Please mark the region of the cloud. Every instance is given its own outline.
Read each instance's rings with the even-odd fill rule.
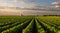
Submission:
[[[33,7],[39,5],[35,2],[32,2],[32,0],[29,1],[25,0],[20,0],[17,2],[20,7],[24,8],[28,8]]]
[[[56,2],[53,2],[50,4],[54,5],[58,5],[60,3]]]
[[[53,2],[51,3],[54,7],[59,8],[60,6],[60,2],[59,1],[57,2]]]
[[[32,1],[34,0],[0,0],[0,4],[4,6],[10,6],[11,5],[23,8],[33,7],[39,5],[35,2]]]
[[[17,2],[19,0],[11,0],[9,1]]]
[[[0,6],[12,7],[17,7],[14,5],[9,5],[6,3],[0,3]]]

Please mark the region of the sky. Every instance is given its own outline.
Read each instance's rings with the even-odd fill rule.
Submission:
[[[53,2],[57,2],[57,0],[0,0],[0,6],[14,6],[23,8],[28,7],[41,6],[51,6],[52,1]]]

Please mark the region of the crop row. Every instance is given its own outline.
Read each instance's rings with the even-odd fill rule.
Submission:
[[[59,18],[54,18],[54,17],[37,17],[37,16],[35,17],[33,16],[32,17],[31,16],[29,17],[28,15],[27,17],[24,16],[24,17],[19,17],[17,18],[15,17],[15,18],[11,18],[11,19],[10,18],[7,18],[7,20],[5,21],[6,23],[1,22],[2,24],[0,24],[0,33],[60,33],[60,24],[59,24],[60,23]],[[12,19],[12,21],[10,21],[10,23],[9,22],[6,22],[9,19],[11,20]],[[6,19],[6,17],[5,18],[2,18],[2,20]],[[13,23],[12,23],[13,22]],[[57,23],[56,23],[57,22]]]

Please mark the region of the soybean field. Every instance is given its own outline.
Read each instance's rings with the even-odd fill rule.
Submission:
[[[60,33],[60,16],[0,16],[0,33]]]

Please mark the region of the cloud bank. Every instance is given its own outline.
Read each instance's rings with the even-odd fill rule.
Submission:
[[[37,3],[32,1],[33,0],[0,0],[0,5],[5,6],[10,6],[10,5],[19,7],[24,8],[29,7],[33,7],[39,5]]]

